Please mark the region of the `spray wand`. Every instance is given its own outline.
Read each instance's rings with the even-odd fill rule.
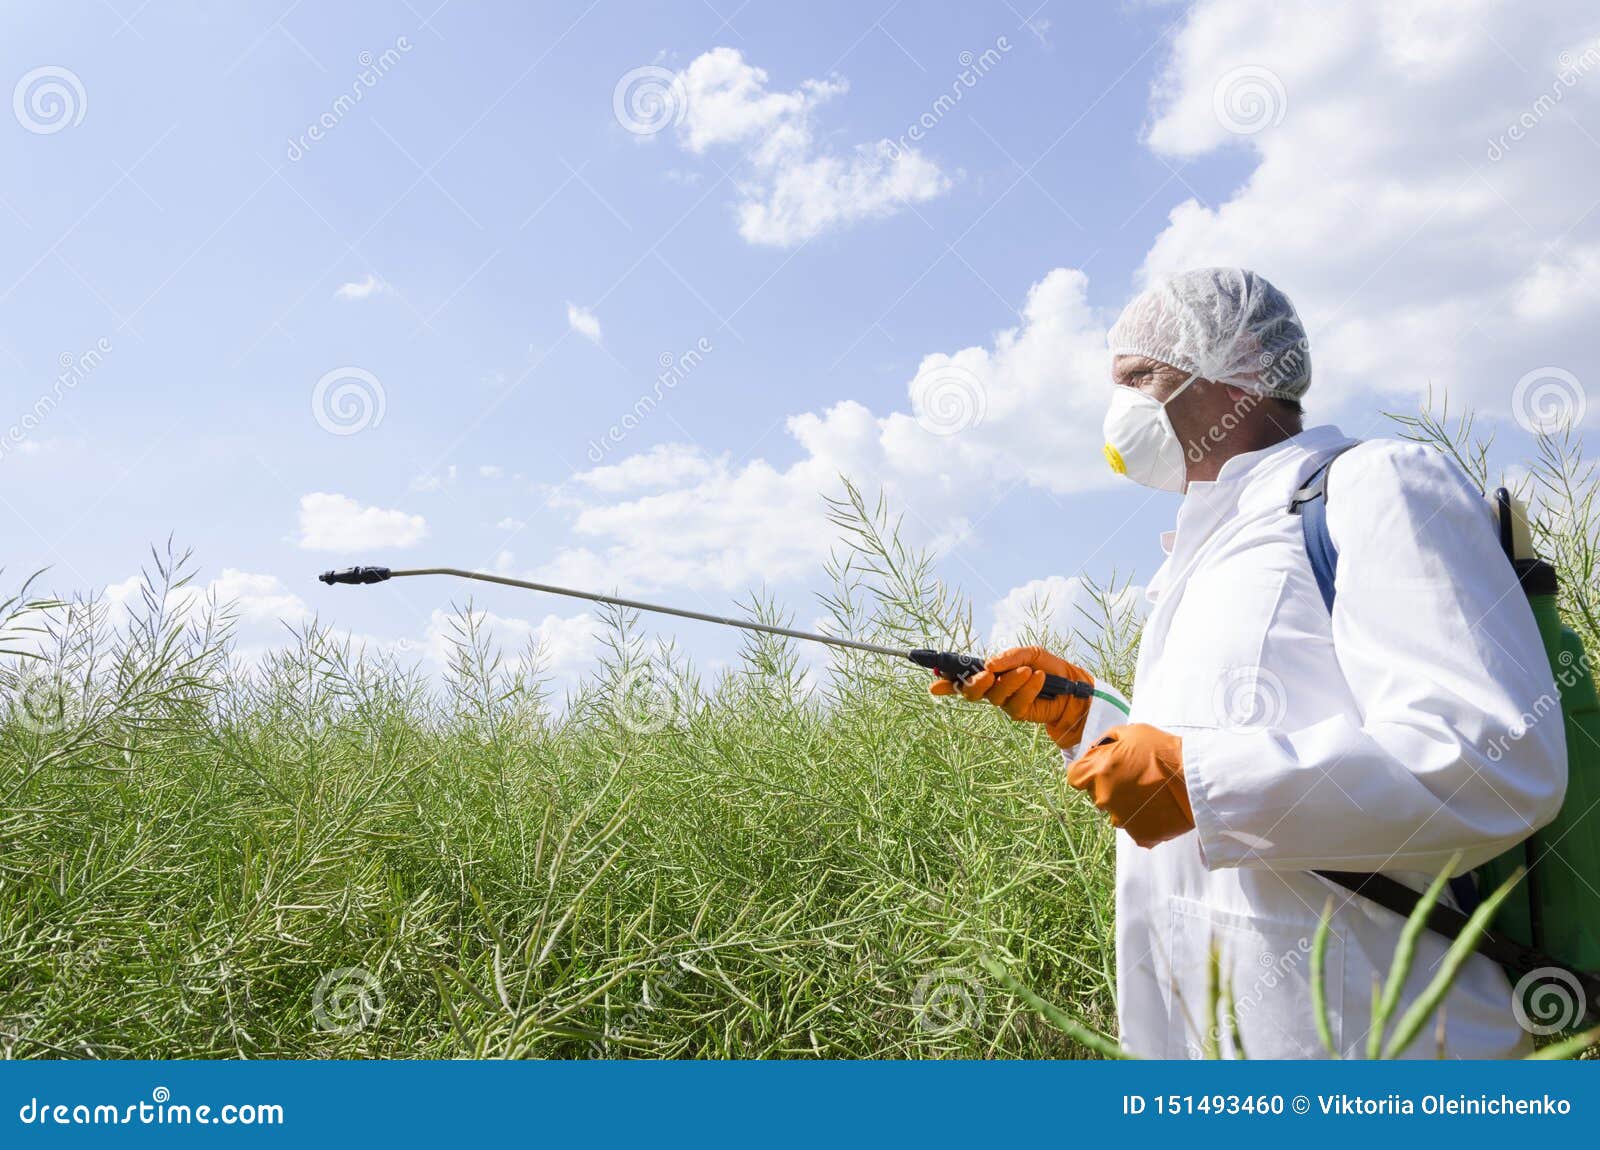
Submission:
[[[962,681],[984,669],[984,660],[976,656],[927,648],[904,649],[699,612],[585,591],[453,568],[430,568],[399,570],[376,566],[358,566],[339,571],[327,571],[317,577],[325,584],[371,585],[401,577],[440,575],[463,578],[580,599],[646,612],[664,614],[905,659],[952,681]],[[1063,696],[1091,697],[1094,684],[1048,674],[1038,697],[1045,699]]]

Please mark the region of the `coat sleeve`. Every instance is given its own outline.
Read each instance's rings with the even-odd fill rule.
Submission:
[[[1489,506],[1458,468],[1431,447],[1374,440],[1343,455],[1329,474],[1328,531],[1339,552],[1332,626],[1335,653],[1360,715],[1339,714],[1299,729],[1207,730],[1183,734],[1185,773],[1206,867],[1439,871],[1460,851],[1460,872],[1489,860],[1554,818],[1567,786],[1565,738],[1557,691],[1530,607],[1498,543]]]

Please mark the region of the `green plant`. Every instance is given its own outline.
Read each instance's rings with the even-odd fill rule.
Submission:
[[[0,732],[0,1046],[11,1055],[72,1057],[559,1056],[1077,1057],[1086,1048],[985,987],[972,953],[1003,953],[1028,980],[1099,1027],[1111,1020],[1111,832],[1092,809],[1062,793],[1058,753],[1048,739],[987,710],[932,699],[917,669],[845,656],[813,683],[790,643],[752,638],[733,667],[707,680],[624,612],[609,617],[602,667],[566,699],[551,699],[542,651],[503,655],[470,603],[455,611],[442,683],[310,623],[249,668],[232,655],[228,606],[199,599],[183,553],[159,554],[129,611],[104,601],[30,602],[0,683],[12,703],[23,674],[46,676],[74,699],[53,722],[24,721],[8,706]],[[853,492],[838,512],[851,544],[837,557],[833,625],[858,636],[973,640],[968,609],[896,535],[892,522]],[[779,619],[771,600],[756,598],[747,609]]]
[[[42,598],[25,587],[0,608],[0,1053],[66,1057],[635,1056],[1040,1057],[1120,1054],[1113,1039],[1113,833],[1095,809],[1061,786],[1058,751],[1042,733],[979,708],[930,699],[921,671],[848,651],[835,652],[824,674],[809,673],[790,642],[752,637],[734,665],[709,680],[626,612],[609,615],[602,667],[563,700],[552,699],[545,656],[536,646],[507,658],[469,602],[453,614],[443,683],[311,623],[247,668],[233,652],[229,608],[196,595],[187,554],[158,552],[130,604]],[[931,559],[904,544],[887,509],[848,485],[832,511],[842,539],[823,604],[837,633],[881,641],[979,648],[968,603],[934,576]],[[1562,611],[1595,642],[1595,482],[1574,439],[1541,446],[1539,545],[1569,573]],[[1073,635],[1031,634],[1126,692],[1138,653],[1139,608],[1131,587],[1096,583]],[[770,597],[754,596],[745,609],[771,622],[786,616]],[[1470,467],[1489,457],[1472,442],[1457,449]],[[1449,431],[1437,420],[1410,425],[1423,438]],[[1229,987],[1218,982],[1216,1007],[1230,1021]],[[1584,1035],[1540,1053],[1566,1057]]]

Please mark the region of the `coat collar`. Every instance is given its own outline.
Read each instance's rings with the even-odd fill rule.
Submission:
[[[1287,508],[1293,495],[1321,460],[1353,441],[1331,424],[1310,428],[1267,448],[1234,456],[1225,462],[1215,481],[1199,481],[1189,484],[1173,531],[1162,534],[1161,545],[1169,558],[1148,585],[1147,593],[1154,602],[1177,572],[1185,570],[1201,546],[1229,519],[1266,513],[1279,508]]]
[[[1188,495],[1193,496],[1198,490],[1204,499],[1209,491],[1249,480],[1252,486],[1265,477],[1277,474],[1287,469],[1295,469],[1303,462],[1319,458],[1352,441],[1333,425],[1323,425],[1304,430],[1294,436],[1262,449],[1234,456],[1225,462],[1216,481],[1201,481],[1189,485]]]

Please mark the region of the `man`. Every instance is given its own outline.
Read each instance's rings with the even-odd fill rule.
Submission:
[[[1066,777],[1127,833],[1117,836],[1118,1013],[1125,1048],[1142,1057],[1194,1057],[1215,1044],[1235,1054],[1228,1023],[1212,1015],[1208,980],[1213,949],[1234,1002],[1243,1052],[1252,1058],[1321,1056],[1310,993],[1310,943],[1330,895],[1334,906],[1324,982],[1334,1043],[1348,1056],[1366,1052],[1371,998],[1395,951],[1402,918],[1311,874],[1315,869],[1386,873],[1419,891],[1458,854],[1458,875],[1510,848],[1556,815],[1565,789],[1565,742],[1558,711],[1555,687],[1530,608],[1498,543],[1487,504],[1462,473],[1433,448],[1386,439],[1355,443],[1331,426],[1302,430],[1300,401],[1312,381],[1306,333],[1289,299],[1253,271],[1213,268],[1188,271],[1137,296],[1110,331],[1114,388],[1105,430],[1112,468],[1141,484],[1185,494],[1149,596],[1129,722],[1096,736],[1083,700],[1037,698],[1045,672],[1088,680],[1088,673],[1037,647],[1007,650],[966,683],[935,682],[933,692],[995,702],[1014,719],[1042,723],[1070,760]],[[1525,1052],[1529,1039],[1514,1022],[1507,979],[1493,962],[1474,955],[1444,1002],[1441,1049],[1449,1057],[1503,1057]],[[1339,556],[1331,615],[1316,583],[1294,497],[1333,458],[1326,480],[1326,524]],[[1400,1009],[1430,980],[1448,944],[1425,933]],[[1440,1052],[1438,1018],[1404,1052],[1418,1058]]]

